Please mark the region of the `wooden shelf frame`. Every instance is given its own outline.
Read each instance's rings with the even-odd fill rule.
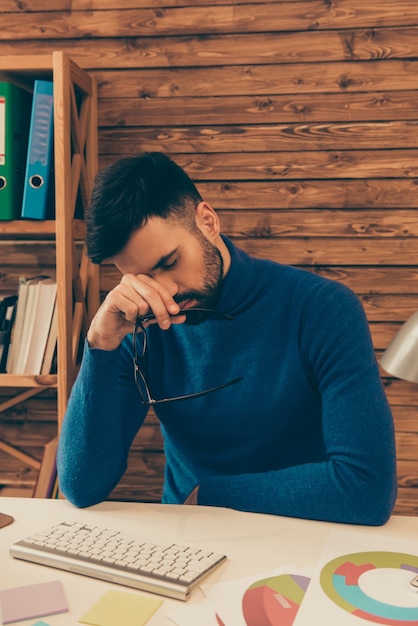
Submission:
[[[44,220],[40,221],[24,220],[0,221],[0,234],[2,238],[13,238],[26,237],[30,238],[46,236],[55,237],[56,231],[56,224],[55,220]],[[78,219],[73,219],[72,223],[73,237],[75,239],[85,239],[85,224],[84,220]]]
[[[0,57],[0,80],[10,80],[32,90],[35,78],[53,80],[54,84],[55,220],[36,221],[20,220],[0,222],[0,238],[24,239],[29,237],[38,239],[55,237],[56,251],[55,255],[56,267],[58,319],[57,375],[21,376],[0,374],[0,386],[20,389],[13,397],[0,404],[0,413],[47,389],[57,388],[57,437],[59,435],[69,396],[76,374],[79,348],[92,317],[99,306],[99,267],[90,263],[86,252],[84,219],[87,213],[93,184],[98,165],[97,113],[97,94],[96,85],[92,77],[78,66],[65,52],[57,51],[49,55]],[[10,444],[0,441],[0,448],[33,466],[41,464]],[[43,475],[54,473],[55,467],[41,467]],[[38,488],[37,495],[48,495]],[[81,207],[82,219],[78,214]],[[81,257],[78,249],[81,243]]]

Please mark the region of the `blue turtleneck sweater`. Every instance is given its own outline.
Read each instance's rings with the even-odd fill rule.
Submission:
[[[231,266],[225,278],[218,310],[234,316],[235,321],[211,319],[198,326],[176,325],[163,332],[155,324],[149,328],[147,376],[155,397],[170,397],[201,391],[242,376],[241,382],[201,397],[155,406],[164,437],[166,462],[163,503],[182,503],[195,486],[199,485],[198,503],[287,516],[372,525],[383,524],[391,514],[396,495],[396,469],[393,419],[383,390],[364,311],[356,296],[342,284],[319,277],[312,273],[265,260],[252,258],[224,238],[232,257]],[[86,343],[80,372],[71,393],[58,449],[58,472],[62,493],[74,504],[83,508],[104,500],[119,481],[126,468],[129,448],[148,411],[141,403],[133,375],[131,336],[127,336],[120,347],[113,351],[92,350]]]

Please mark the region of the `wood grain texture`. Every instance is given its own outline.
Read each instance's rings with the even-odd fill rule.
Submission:
[[[244,90],[247,95],[313,93],[332,93],[415,90],[418,86],[417,61],[399,61],[393,60],[388,68],[372,61],[367,62],[307,63],[272,65],[230,65],[207,67],[146,69],[111,71],[97,71],[91,72],[97,81],[100,99],[114,98],[117,93],[125,98],[186,97],[237,96],[242,94]]]
[[[114,161],[118,156],[136,154],[139,145],[144,151],[162,151],[178,155],[182,153],[197,155],[240,153],[244,150],[255,153],[300,152],[320,150],[405,149],[418,148],[418,122],[414,121],[389,122],[313,123],[292,124],[232,125],[159,126],[157,127],[101,128],[99,136],[100,161],[101,167]]]
[[[333,31],[321,31],[281,33],[279,38],[276,33],[224,35],[209,35],[149,38],[143,37],[86,38],[82,40],[77,38],[29,39],[23,29],[19,47],[19,54],[49,54],[57,49],[58,41],[60,50],[68,51],[78,64],[87,70],[163,67],[199,67],[248,64],[248,65],[285,63],[350,61],[369,60],[387,62],[392,59],[415,60],[418,56],[418,25],[409,26]],[[2,51],[6,56],[16,54],[16,45],[12,35],[6,36],[3,32]]]
[[[249,32],[315,31],[332,29],[385,27],[394,25],[407,26],[418,21],[418,7],[414,0],[402,0],[402,11],[397,0],[380,0],[379,4],[365,3],[361,0],[340,0],[336,3],[319,0],[301,0],[297,2],[270,2],[262,4],[213,4],[209,7],[192,5],[168,7],[164,6],[129,9],[115,9],[87,11],[54,11],[30,13],[21,13],[19,23],[14,20],[14,15],[5,13],[0,38],[8,39],[12,36],[17,39],[86,38],[143,36],[188,35],[213,33],[222,34]]]
[[[104,100],[99,107],[99,123],[100,127],[150,125],[151,120],[158,119],[160,123],[165,125],[178,124],[186,110],[190,111],[187,117],[188,123],[197,125],[218,123],[223,124],[252,124],[310,122],[322,122],[325,118],[328,122],[408,120],[416,120],[416,94],[411,91],[378,92],[371,93],[315,94],[285,95],[204,97],[191,100],[186,97],[173,98],[168,107],[165,99],[142,98],[128,99],[114,97]]]

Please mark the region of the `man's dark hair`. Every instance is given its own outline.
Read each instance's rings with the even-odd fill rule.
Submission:
[[[145,152],[134,156],[119,159],[98,173],[94,185],[90,207],[87,217],[87,245],[88,255],[93,263],[99,263],[120,253],[126,245],[133,232],[145,224],[150,217],[155,216],[163,218],[175,217],[187,224],[192,229],[194,225],[194,209],[202,199],[194,184],[185,171],[166,155],[158,152]]]

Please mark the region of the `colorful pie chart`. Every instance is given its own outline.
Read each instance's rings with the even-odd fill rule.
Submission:
[[[361,577],[368,575],[376,570],[402,570],[402,576],[413,578],[418,572],[418,556],[401,553],[389,552],[361,552],[342,556],[327,563],[321,571],[320,582],[322,589],[331,600],[340,607],[351,614],[372,622],[389,626],[418,626],[418,600],[416,606],[402,606],[387,602],[372,596],[362,588]],[[396,571],[394,572],[389,575],[396,577]],[[382,578],[383,573],[377,572]]]
[[[292,626],[298,610],[310,582],[309,578],[299,575],[283,574],[255,582],[243,593],[242,604],[242,611],[247,626]]]

